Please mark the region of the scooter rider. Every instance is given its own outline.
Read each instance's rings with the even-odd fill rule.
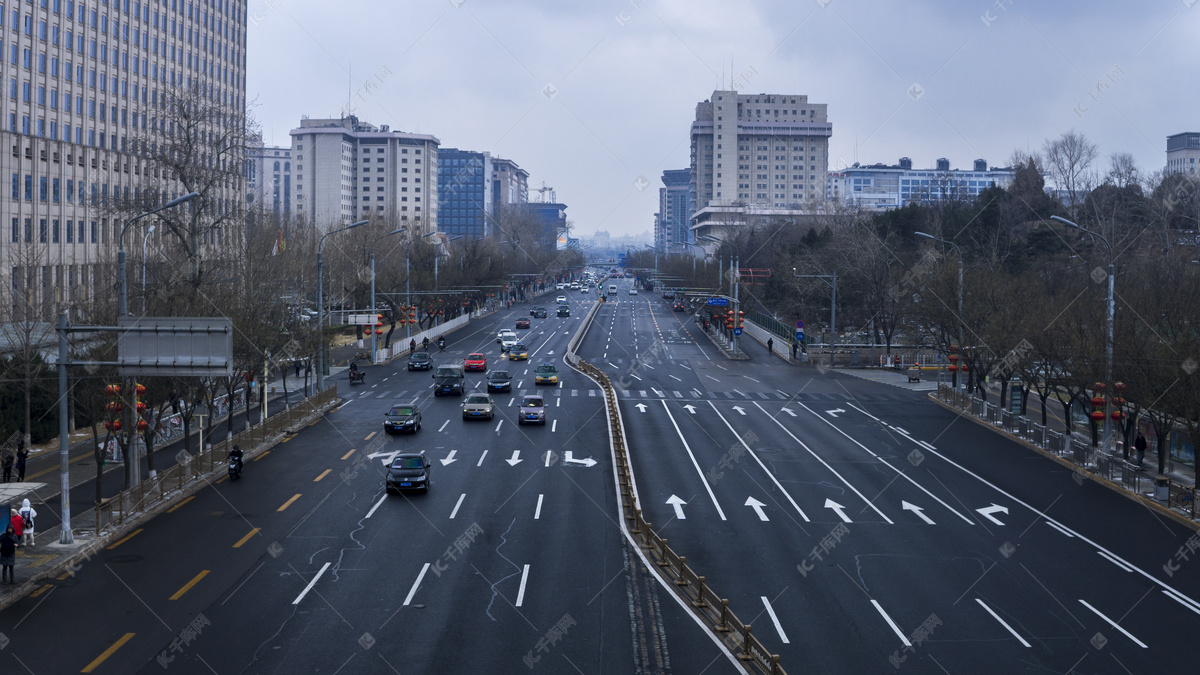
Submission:
[[[439,350],[443,352],[444,352],[446,341],[444,337],[445,336],[442,336],[438,338],[438,342]]]
[[[243,468],[243,453],[238,445],[235,444],[232,449],[229,456],[231,460],[236,461],[237,465],[237,472],[240,474]]]

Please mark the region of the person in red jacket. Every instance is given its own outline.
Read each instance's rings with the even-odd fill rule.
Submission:
[[[16,510],[12,510],[11,515],[10,522],[14,530],[16,538],[17,538],[18,546],[24,531],[24,526],[23,519]]]

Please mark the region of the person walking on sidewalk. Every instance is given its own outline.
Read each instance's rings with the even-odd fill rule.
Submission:
[[[15,509],[11,510],[10,523],[14,530],[19,545],[24,529],[23,520]]]
[[[11,481],[15,460],[14,455],[10,452],[6,452],[2,460],[3,472],[3,482],[7,483]]]
[[[18,513],[23,522],[23,542],[33,548],[34,544],[35,520],[37,513],[32,507],[28,498],[22,501],[22,506]]]
[[[19,482],[25,482],[26,465],[28,454],[22,446],[17,452],[15,467],[17,472]]]
[[[791,345],[791,358],[794,362],[797,357],[797,353],[799,346],[798,341],[793,341]]]
[[[773,354],[773,338],[768,338],[767,345],[768,350],[770,354]]]
[[[1143,434],[1139,432],[1134,444],[1136,452],[1137,462],[1138,466],[1142,465],[1148,444]]]
[[[2,566],[2,572],[0,572],[0,581],[15,584],[15,576],[14,571],[17,542],[13,526],[9,525],[3,535],[0,535],[0,566]]]

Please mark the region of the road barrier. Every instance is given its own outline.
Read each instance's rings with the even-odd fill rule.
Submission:
[[[743,623],[729,608],[728,601],[717,594],[687,563],[687,558],[677,554],[644,518],[634,496],[635,489],[615,390],[606,374],[575,355],[573,348],[568,351],[568,361],[599,384],[604,394],[608,415],[609,429],[616,457],[616,471],[622,506],[622,514],[631,538],[695,612],[707,625],[717,632],[740,661],[753,665],[759,672],[774,675],[786,675],[780,664],[780,657],[770,653],[752,632],[752,625]],[[583,334],[582,330],[576,337],[574,348]]]
[[[1093,449],[1084,441],[1049,429],[1028,419],[1024,416],[1001,410],[997,405],[981,400],[943,384],[935,393],[938,399],[960,412],[1006,432],[1070,465],[1076,470],[1105,480],[1112,486],[1157,504],[1164,505],[1174,514],[1196,525],[1197,513],[1194,487],[1179,484],[1169,477],[1152,479],[1142,467],[1124,460],[1121,453],[1100,448]],[[1155,490],[1154,499],[1149,499],[1144,491],[1152,487],[1165,488],[1162,492]]]

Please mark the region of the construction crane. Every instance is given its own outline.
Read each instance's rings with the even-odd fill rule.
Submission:
[[[556,194],[554,188],[548,187],[547,187],[544,181],[541,188],[536,188],[535,191],[539,193],[539,203],[556,203]],[[547,192],[549,195],[549,199],[546,199]]]

